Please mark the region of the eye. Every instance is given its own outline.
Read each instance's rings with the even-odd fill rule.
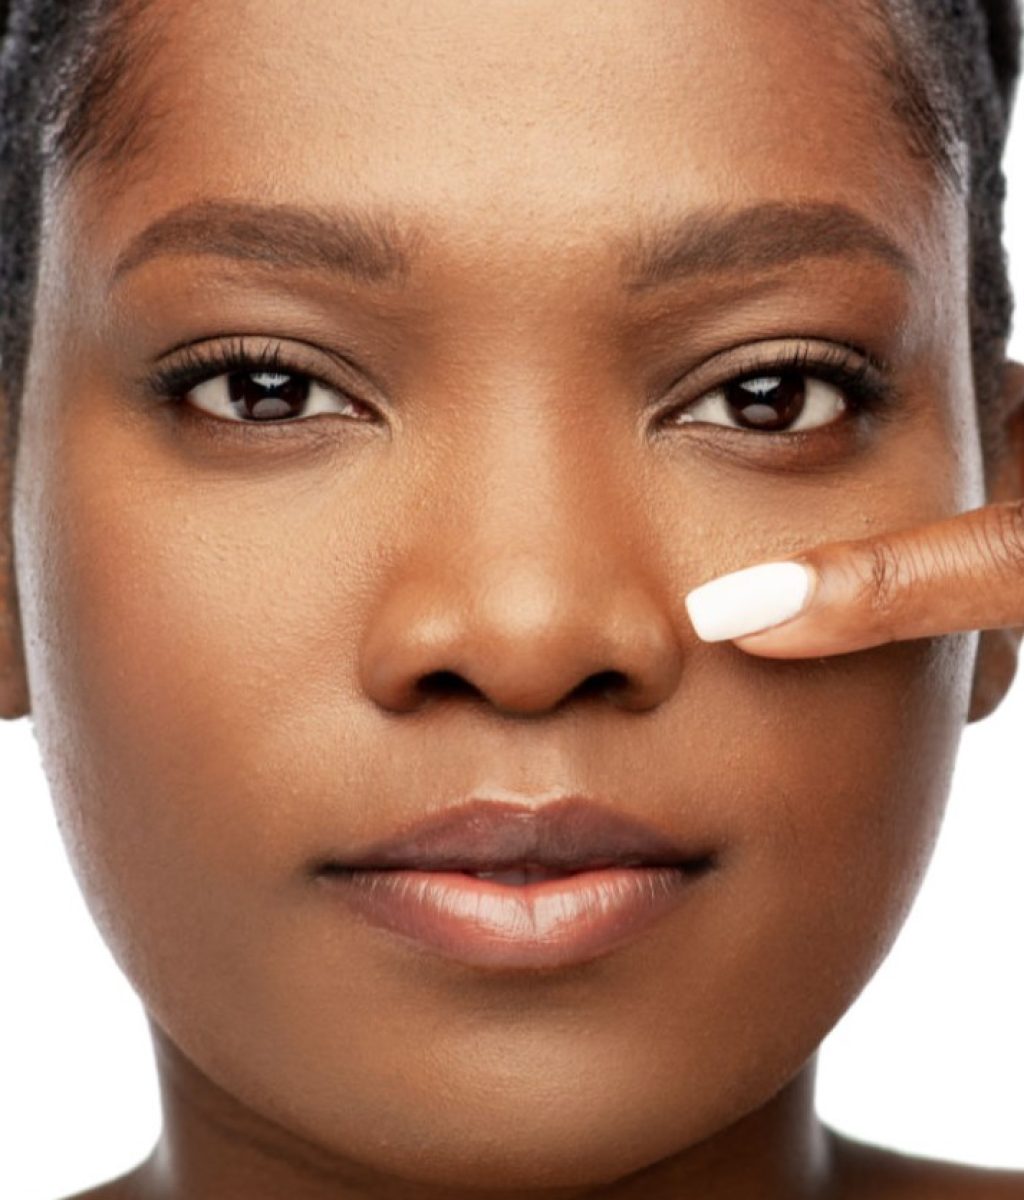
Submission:
[[[247,423],[260,423],[296,420],[326,413],[339,413],[365,419],[365,409],[354,400],[300,372],[278,368],[237,370],[218,375],[192,388],[180,399],[218,419]]]
[[[848,410],[858,408],[856,390],[852,387],[853,400],[846,396],[843,386],[814,376],[805,370],[793,368],[769,373],[747,375],[728,382],[680,409],[670,416],[667,423],[673,425],[695,422],[725,425],[735,429],[773,433],[798,432],[831,424]]]
[[[376,411],[351,395],[347,388],[326,383],[316,372],[303,368],[300,351],[271,342],[256,347],[239,338],[227,344],[203,344],[186,346],[178,359],[162,365],[146,382],[151,394],[204,421],[210,417],[224,426],[293,425],[320,414],[335,414],[364,421],[376,419]],[[331,358],[331,371],[353,379],[353,388],[360,387],[358,371]]]
[[[808,448],[816,430],[826,430],[832,438],[879,426],[898,416],[903,403],[892,365],[860,346],[830,340],[796,337],[749,344],[722,352],[687,375],[671,391],[684,390],[695,399],[674,405],[657,420],[662,429],[683,426],[719,427],[753,437],[754,443],[784,442]]]

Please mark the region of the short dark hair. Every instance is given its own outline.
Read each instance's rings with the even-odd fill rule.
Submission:
[[[141,35],[147,0],[0,0],[0,15],[6,34],[0,56],[0,385],[8,401],[4,440],[11,456],[16,445],[25,370],[31,337],[43,181],[48,169],[96,158],[116,159],[132,151],[139,139],[142,106],[132,102],[132,92],[158,41]],[[949,179],[966,167],[971,291],[970,327],[974,381],[986,464],[1004,449],[998,402],[1013,305],[1002,238],[1005,186],[1002,159],[1021,62],[1021,19],[1019,0],[863,0],[863,8],[876,10],[896,51],[880,49],[878,59],[890,87],[890,101],[919,154]]]

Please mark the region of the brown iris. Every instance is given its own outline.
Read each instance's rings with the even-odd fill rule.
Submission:
[[[233,407],[244,417],[259,421],[265,421],[300,416],[306,406],[311,384],[310,380],[298,374],[273,371],[239,371],[229,375],[229,392]]]
[[[796,421],[802,413],[806,400],[806,377],[802,372],[793,370],[774,375],[760,375],[729,383],[721,389],[725,402],[741,425],[745,427],[766,430],[780,430]]]

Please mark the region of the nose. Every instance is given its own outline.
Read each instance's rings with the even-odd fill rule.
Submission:
[[[458,574],[453,572],[403,580],[377,609],[362,658],[362,688],[378,705],[392,712],[410,712],[438,696],[471,695],[507,714],[540,715],[586,697],[602,698],[624,710],[643,711],[661,704],[676,688],[680,672],[680,650],[668,620],[639,581],[615,576],[611,568],[581,573],[569,560],[538,556],[514,560],[479,555],[477,568]]]
[[[682,649],[677,632],[681,597],[671,598],[638,547],[651,545],[620,513],[608,513],[608,491],[591,481],[603,499],[588,507],[578,494],[553,498],[550,489],[531,489],[521,479],[514,495],[493,490],[481,506],[450,504],[440,533],[437,525],[405,531],[408,550],[392,561],[389,582],[377,595],[361,647],[359,667],[362,689],[380,708],[397,713],[414,711],[441,697],[464,697],[509,715],[540,716],[588,699],[638,713],[661,705],[677,689],[682,669]],[[547,493],[546,506],[527,498]]]

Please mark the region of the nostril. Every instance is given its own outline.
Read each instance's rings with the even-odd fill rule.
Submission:
[[[605,696],[610,691],[624,691],[629,685],[628,681],[623,672],[616,670],[605,670],[591,675],[582,681],[572,692],[573,697],[583,699]]]
[[[417,682],[416,691],[423,696],[435,697],[480,696],[480,690],[457,671],[441,670],[427,674]],[[601,698],[612,692],[623,692],[628,690],[629,682],[625,674],[617,670],[606,670],[591,674],[577,685],[568,696],[563,698],[562,703],[575,699]]]
[[[445,697],[465,695],[479,695],[478,689],[462,676],[455,672],[447,670],[442,670],[430,673],[419,680],[416,686],[416,690],[426,696],[438,696]]]

